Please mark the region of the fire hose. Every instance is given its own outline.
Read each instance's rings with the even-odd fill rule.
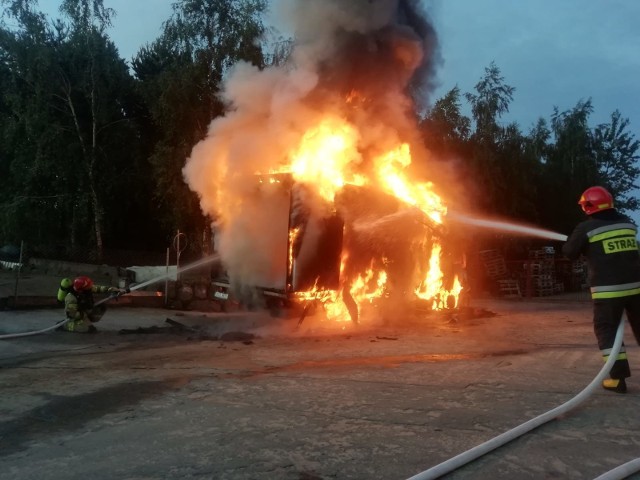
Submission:
[[[622,344],[624,333],[624,319],[622,319],[618,327],[614,343],[610,353],[609,357],[600,371],[590,384],[574,397],[565,403],[473,448],[431,468],[409,478],[408,480],[429,480],[436,479],[459,468],[532,430],[545,423],[562,415],[576,407],[586,400],[600,385],[609,372],[613,364],[616,360]],[[640,470],[640,458],[621,466],[601,476],[597,480],[612,480],[624,478],[630,474]],[[617,475],[622,472],[626,476],[607,476],[611,474]]]
[[[637,458],[611,470],[602,475],[598,476],[595,480],[620,480],[626,478],[630,475],[639,471],[640,471],[640,458]]]
[[[17,338],[36,335],[48,332],[56,329],[63,326],[71,320],[70,318],[67,318],[47,328],[35,331],[25,332],[12,334],[0,335],[0,340]],[[117,292],[112,294],[105,298],[98,301],[94,304],[94,307],[111,300],[116,299],[128,292]]]

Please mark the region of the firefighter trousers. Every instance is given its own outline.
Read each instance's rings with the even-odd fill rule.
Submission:
[[[92,330],[93,323],[99,322],[107,309],[102,305],[95,307],[88,311],[82,311],[80,317],[81,318],[70,320],[62,326],[63,329],[70,332],[82,333],[86,333]]]
[[[594,332],[604,360],[606,361],[613,346],[618,326],[624,312],[626,312],[628,322],[634,334],[636,340],[640,345],[640,294],[623,297],[607,299],[597,299],[593,300],[593,314]],[[625,347],[623,343],[619,354],[610,372],[611,378],[618,379],[623,379],[631,375]]]

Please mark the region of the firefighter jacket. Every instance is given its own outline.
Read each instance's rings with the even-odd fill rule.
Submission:
[[[562,248],[563,254],[573,261],[581,255],[585,255],[588,267],[590,291],[593,299],[602,299],[622,297],[631,295],[640,294],[640,256],[636,237],[637,233],[637,226],[627,217],[619,213],[614,208],[592,214],[589,219],[577,225]]]
[[[93,293],[107,293],[112,287],[97,285],[93,285],[91,289],[87,291],[78,292],[73,289],[65,296],[65,311],[67,318],[74,320],[79,320],[83,318],[85,314],[91,310],[94,306]]]

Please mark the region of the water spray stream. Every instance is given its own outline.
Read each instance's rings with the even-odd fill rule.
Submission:
[[[177,274],[185,272],[212,262],[219,258],[219,254],[215,254],[203,258],[188,265],[181,267],[177,270]],[[138,290],[147,286],[161,281],[168,277],[168,276],[172,274],[164,274],[159,276],[136,285],[130,288],[130,291]]]
[[[471,217],[451,212],[447,215],[451,220],[483,228],[508,232],[516,234],[544,238],[552,240],[566,241],[568,237],[566,235],[542,229],[500,221],[488,220]]]
[[[528,236],[560,241],[566,241],[568,237],[566,235],[534,227],[503,221],[483,219],[449,211],[446,218],[451,221],[488,229],[512,233],[517,235]],[[354,225],[355,230],[361,233],[386,228],[392,228],[400,222],[413,220],[431,228],[435,227],[435,223],[431,221],[426,221],[427,216],[423,211],[415,207],[399,210],[399,211],[382,217],[371,220],[359,220]]]

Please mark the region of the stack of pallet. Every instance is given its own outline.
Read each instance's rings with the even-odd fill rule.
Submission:
[[[485,250],[479,252],[481,258],[485,268],[488,277],[492,279],[499,279],[505,277],[507,274],[507,267],[503,255],[497,250]]]
[[[536,297],[553,295],[554,293],[558,293],[560,283],[556,282],[555,267],[554,252],[548,249],[543,249],[539,250],[533,250],[529,252],[529,262],[525,265],[527,278],[527,284],[529,287],[529,294]]]
[[[521,297],[521,292],[518,280],[513,278],[509,278],[509,274],[504,257],[498,250],[485,250],[479,252],[480,256],[485,268],[488,277],[496,282],[500,294],[504,296],[514,296]]]

